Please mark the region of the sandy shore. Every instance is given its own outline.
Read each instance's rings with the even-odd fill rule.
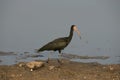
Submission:
[[[20,63],[13,65],[9,66],[5,65],[1,65],[0,68],[0,80],[120,80],[120,64],[103,65],[102,65],[98,63],[88,63],[74,62],[64,59],[62,59],[62,63],[64,64],[60,65],[57,61],[58,60],[51,59],[49,63],[45,63],[43,67],[38,68],[33,71],[30,71],[30,69],[23,66],[20,66],[20,64],[25,64],[25,62]],[[52,67],[51,69],[49,68]]]

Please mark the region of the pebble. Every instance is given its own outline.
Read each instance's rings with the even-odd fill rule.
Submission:
[[[111,71],[115,69],[111,66],[109,67]]]
[[[55,68],[55,66],[49,66],[49,70],[51,70]]]

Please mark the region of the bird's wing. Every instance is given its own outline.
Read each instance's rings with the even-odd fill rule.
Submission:
[[[50,50],[59,50],[64,49],[67,45],[67,41],[66,37],[62,38],[59,38],[52,41],[45,45],[41,48],[40,47],[39,51]]]

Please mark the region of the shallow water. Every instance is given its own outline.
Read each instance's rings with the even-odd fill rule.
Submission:
[[[15,64],[21,62],[27,62],[35,60],[47,60],[48,59],[48,55],[49,53],[49,57],[52,58],[64,58],[72,60],[70,61],[82,62],[86,63],[91,62],[96,62],[102,64],[120,64],[120,56],[110,56],[108,57],[107,55],[108,58],[102,58],[105,57],[107,56],[94,56],[93,57],[89,56],[85,57],[86,56],[80,56],[83,58],[76,57],[77,56],[79,55],[74,55],[75,57],[74,57],[68,54],[64,54],[67,56],[64,56],[60,57],[60,56],[56,51],[54,55],[54,53],[50,53],[46,52],[42,54],[32,53],[19,53],[13,54],[9,55],[11,54],[7,55],[9,54],[5,55],[0,55],[0,65],[10,65]]]
[[[92,62],[96,62],[102,64],[120,64],[120,57],[111,56],[109,59],[72,59],[72,61],[81,62],[87,63]]]

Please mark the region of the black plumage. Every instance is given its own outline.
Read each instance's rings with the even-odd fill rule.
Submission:
[[[38,48],[37,52],[41,52],[46,50],[49,51],[49,50],[58,51],[60,54],[62,49],[63,50],[70,42],[73,36],[73,31],[77,31],[79,35],[80,35],[80,34],[76,26],[77,25],[72,25],[70,31],[70,33],[68,37],[64,37],[56,39],[50,42],[39,49]]]

